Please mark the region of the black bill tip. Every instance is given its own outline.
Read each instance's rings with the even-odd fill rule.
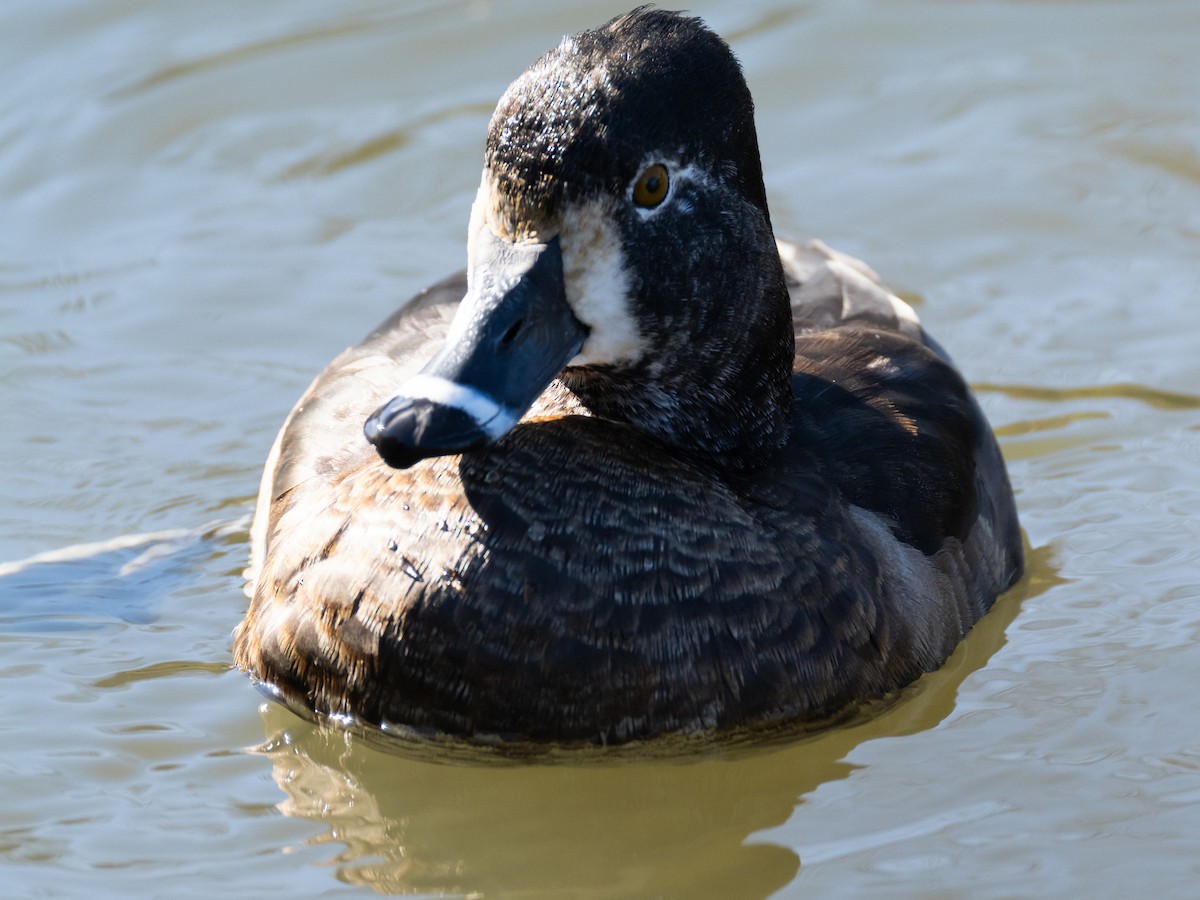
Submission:
[[[408,468],[423,459],[462,452],[489,443],[488,436],[468,412],[424,398],[397,397],[388,402],[367,419],[364,425],[364,435],[388,465],[400,469]]]

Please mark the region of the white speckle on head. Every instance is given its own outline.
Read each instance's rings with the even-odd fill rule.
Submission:
[[[497,440],[513,428],[520,416],[477,389],[437,376],[419,373],[405,381],[398,392],[399,396],[414,399],[424,399],[438,404],[455,408],[467,414],[493,440]]]
[[[586,78],[586,84],[593,90],[605,90],[611,86],[610,72],[606,64],[601,63],[589,69]]]
[[[645,352],[646,343],[630,307],[630,281],[618,232],[612,217],[612,200],[603,198],[572,203],[564,211],[560,236],[566,296],[575,316],[591,330],[580,352],[567,365],[612,364],[635,362]]]

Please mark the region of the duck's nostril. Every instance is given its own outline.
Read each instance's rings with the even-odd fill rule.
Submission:
[[[503,350],[508,348],[515,340],[524,326],[524,319],[520,318],[509,327],[500,339],[498,346]]]

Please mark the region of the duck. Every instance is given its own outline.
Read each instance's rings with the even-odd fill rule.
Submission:
[[[889,291],[869,267],[822,244],[777,241],[770,221],[751,96],[740,64],[725,41],[695,17],[644,7],[562,40],[515,80],[500,99],[487,129],[482,177],[468,223],[467,268],[420,293],[319,374],[287,417],[267,460],[252,527],[247,613],[233,635],[234,663],[269,695],[307,716],[379,731],[479,744],[616,745],[662,738],[763,732],[824,721],[900,689],[941,666],[972,627],[1023,574],[1022,544],[1013,493],[996,439],[963,377],[908,304]]]

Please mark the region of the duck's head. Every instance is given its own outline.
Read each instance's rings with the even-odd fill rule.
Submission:
[[[468,290],[440,353],[366,422],[365,435],[389,464],[403,468],[427,457],[460,452],[498,441],[557,376],[597,414],[633,423],[690,452],[710,454],[729,465],[747,465],[785,440],[793,340],[787,293],[769,221],[750,95],[736,60],[725,43],[696,20],[663,11],[637,10],[594,30],[567,38],[515,81],[501,99],[489,125],[483,176],[470,222]]]

